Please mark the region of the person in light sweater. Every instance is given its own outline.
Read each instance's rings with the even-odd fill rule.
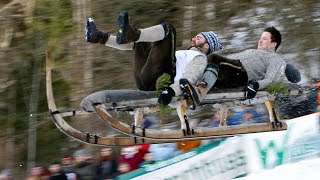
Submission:
[[[301,79],[299,70],[293,66],[286,63],[282,57],[278,54],[276,52],[281,43],[281,33],[273,26],[264,29],[258,42],[257,49],[249,49],[238,53],[230,54],[225,57],[212,53],[208,55],[208,64],[202,78],[202,81],[198,82],[196,87],[195,87],[185,79],[188,88],[183,89],[184,93],[192,95],[192,98],[198,105],[212,87],[225,88],[231,88],[244,86],[244,97],[248,99],[254,98],[258,90],[261,90],[266,88],[273,83],[280,81],[284,75],[291,82],[296,83],[300,81]]]

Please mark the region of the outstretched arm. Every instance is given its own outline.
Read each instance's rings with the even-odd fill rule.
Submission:
[[[281,76],[283,75],[285,70],[286,64],[285,62],[280,55],[274,54],[273,56],[269,57],[265,57],[268,58],[269,58],[270,61],[267,68],[264,79],[256,81],[259,83],[259,90],[263,89],[272,84],[279,81]]]

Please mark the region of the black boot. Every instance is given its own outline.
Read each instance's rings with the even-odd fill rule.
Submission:
[[[201,102],[207,93],[206,84],[197,84],[197,87],[194,87],[194,86],[190,84],[188,80],[184,78],[181,78],[179,84],[180,82],[180,89],[182,90],[182,94],[187,101],[187,103],[190,108],[190,109],[195,110],[196,108]]]
[[[127,12],[125,11],[121,11],[118,17],[118,21],[117,25],[119,29],[118,32],[116,39],[116,42],[119,44],[124,44],[137,41],[139,39],[140,35],[140,30],[134,29],[130,26],[129,21],[129,17]]]
[[[87,42],[92,43],[96,43],[105,44],[108,39],[109,35],[108,33],[103,32],[98,29],[95,23],[94,19],[90,18],[88,18],[85,30],[85,38]]]

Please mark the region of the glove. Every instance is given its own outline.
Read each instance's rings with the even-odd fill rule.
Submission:
[[[248,84],[244,89],[244,97],[247,99],[251,99],[255,97],[258,89],[259,89],[259,84],[258,82],[254,80],[250,80]]]
[[[171,87],[168,87],[164,90],[163,90],[158,99],[158,103],[163,105],[167,105],[171,102],[172,98],[173,97],[175,96],[175,92],[174,91]]]

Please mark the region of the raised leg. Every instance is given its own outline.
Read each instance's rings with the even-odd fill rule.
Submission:
[[[175,30],[173,26],[167,24],[168,32],[166,36],[163,40],[152,43],[149,43],[149,47],[145,44],[137,43],[135,50],[134,71],[137,84],[141,84],[142,88],[144,88],[140,90],[155,90],[156,80],[164,73],[168,73],[171,77],[172,81],[175,75]]]
[[[135,52],[134,57],[133,68],[135,83],[138,89],[141,90],[149,90],[145,87],[144,87],[143,83],[141,80],[141,72],[145,65],[148,59],[149,53],[150,55],[151,43],[146,42],[136,43],[135,46]]]

